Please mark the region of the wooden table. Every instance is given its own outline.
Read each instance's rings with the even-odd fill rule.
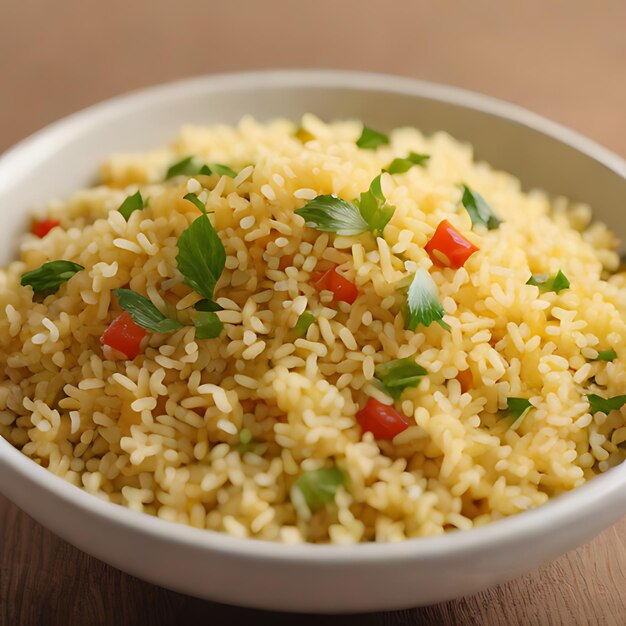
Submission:
[[[149,84],[201,73],[270,67],[337,67],[403,74],[462,86],[513,101],[583,132],[625,156],[626,152],[626,80],[626,3],[619,1],[536,0],[502,3],[487,0],[424,2],[393,0],[317,0],[303,3],[275,0],[210,3],[197,0],[110,0],[102,2],[32,0],[28,2],[3,2],[0,12],[0,150],[54,119],[111,95]],[[151,586],[94,560],[52,535],[0,496],[0,624],[100,624],[235,623],[262,624],[313,623],[321,618],[267,613],[207,603]],[[461,624],[626,624],[626,519],[584,547],[516,581],[467,598],[427,608],[388,614],[324,618],[326,624],[358,625]]]

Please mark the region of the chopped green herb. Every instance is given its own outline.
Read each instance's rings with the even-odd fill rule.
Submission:
[[[302,337],[306,336],[307,332],[309,328],[315,321],[315,317],[312,313],[304,311],[299,317],[294,328],[295,332]]]
[[[377,366],[375,372],[376,377],[381,383],[383,388],[392,398],[397,399],[406,388],[417,386],[422,377],[427,374],[426,370],[411,358],[393,360]]]
[[[561,291],[570,287],[570,282],[560,269],[554,277],[552,277],[547,274],[533,274],[526,284],[529,285],[533,285],[538,287],[541,293],[545,293],[551,291],[558,293]]]
[[[305,206],[295,212],[306,220],[307,224],[323,232],[331,232],[336,234],[349,236],[359,234],[369,230],[376,236],[381,236],[385,227],[393,215],[395,207],[387,204],[381,185],[381,174],[372,181],[368,191],[361,193],[358,203],[347,201],[332,195],[321,195],[308,202]]]
[[[550,289],[545,285],[550,285],[550,276],[546,273],[540,273],[538,274],[532,274],[526,283],[527,285],[531,285],[539,287],[541,292],[550,291]]]
[[[424,166],[430,157],[430,155],[410,152],[408,156],[404,158],[395,158],[386,169],[384,170],[391,174],[398,174],[407,172],[412,167],[416,165],[420,166]]]
[[[216,174],[220,176],[225,175],[229,177],[234,178],[237,176],[237,172],[231,168],[225,165],[217,163],[209,165],[211,171]]]
[[[507,406],[510,414],[517,418],[521,417],[521,416],[533,406],[528,399],[516,397],[508,397],[507,400]]]
[[[35,293],[49,295],[57,292],[61,285],[67,281],[75,274],[80,271],[85,269],[83,266],[76,263],[64,260],[59,260],[44,263],[40,268],[23,274],[21,278],[21,285],[24,286],[30,285]]]
[[[609,350],[599,351],[598,356],[592,361],[601,361],[612,362],[617,356],[617,352],[613,349],[607,349]]]
[[[212,300],[206,299],[202,299],[195,304],[194,307],[195,310],[205,312],[215,312],[223,310],[223,307],[216,302]]]
[[[221,333],[223,329],[223,324],[215,312],[201,312],[193,318],[194,325],[196,328],[195,337],[198,339],[210,339],[218,337]]]
[[[588,394],[587,398],[590,404],[590,412],[593,414],[600,412],[607,414],[614,410],[619,410],[626,402],[626,395],[620,395],[605,399],[595,394]]]
[[[201,165],[196,157],[192,156],[187,156],[170,166],[167,171],[165,176],[165,180],[178,176],[193,176],[200,173]]]
[[[122,214],[126,221],[130,220],[130,215],[135,211],[144,209],[146,205],[139,190],[136,193],[129,196],[124,200],[118,209],[118,211]]]
[[[422,325],[428,327],[432,322],[436,322],[446,330],[450,329],[449,325],[442,320],[445,312],[439,300],[437,288],[430,274],[425,269],[421,268],[416,271],[408,290],[405,323],[408,330],[415,331],[418,325]]]
[[[202,203],[196,195],[192,193],[187,193],[184,197],[184,199],[189,201],[195,205],[203,214],[207,213],[206,207],[204,203]]]
[[[355,144],[360,148],[365,149],[375,149],[381,145],[389,144],[389,137],[385,134],[372,129],[364,125],[361,135]]]
[[[341,470],[337,467],[333,466],[303,473],[297,480],[292,488],[292,501],[298,499],[297,494],[301,495],[310,511],[314,512],[333,502],[338,487],[345,484],[345,476]],[[297,492],[294,498],[294,491]]]
[[[213,174],[220,175],[218,176],[226,175],[232,178],[236,177],[237,173],[231,168],[225,165],[216,163],[209,165],[203,165],[197,173],[201,175],[205,175],[209,176]]]
[[[463,192],[462,199],[462,203],[470,216],[473,225],[483,225],[489,230],[494,230],[501,224],[501,220],[497,216],[491,207],[479,193],[473,191],[464,184],[461,185]]]
[[[509,397],[507,400],[507,405],[509,413],[516,418],[516,419],[511,426],[511,430],[517,430],[530,410],[533,406],[528,399],[516,397]]]
[[[570,283],[566,276],[565,276],[561,270],[559,270],[553,281],[552,285],[552,289],[557,293],[558,293],[562,290],[570,288]]]
[[[198,158],[193,156],[188,156],[173,164],[167,171],[165,178],[167,180],[176,176],[184,176],[207,175],[216,174],[220,176],[225,175],[234,178],[237,174],[233,169],[225,165],[217,163],[213,164],[202,164]]]
[[[203,214],[194,221],[180,236],[178,242],[178,254],[176,258],[179,270],[184,277],[185,283],[205,298],[212,301],[216,284],[224,269],[226,257],[224,246],[221,240],[210,221],[208,215]]]
[[[147,298],[140,294],[130,289],[116,289],[114,292],[121,307],[130,314],[134,322],[139,326],[147,330],[158,333],[168,333],[182,328],[184,325],[177,320],[168,318],[160,312],[158,308]]]
[[[352,203],[332,195],[321,195],[311,200],[303,207],[294,212],[304,218],[307,224],[323,232],[330,232],[340,235],[354,235],[362,233],[368,230],[369,226],[361,214],[358,207]]]
[[[386,199],[382,191],[381,180],[381,175],[378,175],[372,182],[368,191],[360,194],[359,209],[361,215],[367,223],[369,228],[375,236],[382,236],[385,227],[389,222],[395,211],[395,207],[390,205],[386,204]]]
[[[302,127],[298,127],[293,135],[302,143],[306,143],[315,139],[314,135]]]

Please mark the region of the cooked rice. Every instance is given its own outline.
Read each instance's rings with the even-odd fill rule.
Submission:
[[[290,542],[394,541],[480,526],[543,503],[624,460],[625,410],[591,415],[585,394],[619,395],[626,389],[626,279],[619,273],[613,235],[601,224],[590,225],[590,208],[521,191],[518,179],[473,160],[472,149],[441,132],[427,138],[414,128],[395,129],[390,144],[371,151],[356,148],[360,122],[325,124],[309,114],[302,125],[316,138],[302,146],[291,122],[280,120],[264,125],[246,117],[236,128],[185,126],[171,147],[147,153],[113,156],[102,165],[102,185],[76,193],[67,203],[53,203],[45,213],[62,223],[43,239],[24,236],[19,259],[0,272],[0,434],[35,462],[98,497],[167,520],[249,537]],[[189,324],[188,308],[201,298],[183,283],[176,264],[177,239],[199,213],[183,196],[190,191],[206,201],[229,257],[216,291],[226,331],[217,339],[198,340],[190,326],[167,335],[150,334],[145,352],[133,361],[107,359],[99,338],[120,310],[111,290],[127,286],[149,297],[160,310]],[[308,227],[293,211],[320,193],[355,199],[393,158],[412,151],[430,153],[429,164],[383,180],[387,198],[397,209],[382,238],[331,236]],[[377,441],[359,427],[354,415],[369,395],[390,404],[373,379],[377,363],[412,356],[428,371],[417,388],[405,391],[398,405],[412,424],[392,441]],[[412,332],[405,330],[397,284],[419,268],[430,269],[446,311],[449,333],[435,324]],[[291,500],[290,488],[301,473],[336,463],[349,478],[332,505],[312,514]],[[481,248],[457,271],[435,269],[423,247],[444,217]],[[41,303],[19,284],[22,273],[54,259],[70,259],[87,267]],[[472,232],[469,215],[459,207],[461,180],[485,196],[504,222],[496,231]],[[332,263],[357,284],[361,295],[353,305],[332,303],[332,294],[314,289],[310,273]],[[236,178],[212,176],[161,182],[170,163],[190,154],[240,170]],[[570,290],[540,295],[525,284],[530,274],[561,270],[570,278]],[[516,431],[502,414],[508,396],[529,397],[535,406]],[[115,209],[138,187],[150,203],[126,222]],[[318,316],[305,338],[296,338],[291,328],[305,309]],[[607,363],[589,360],[608,347],[616,348],[619,358]],[[457,375],[470,367],[473,387],[463,394]],[[239,432],[249,430],[255,444],[240,447]]]

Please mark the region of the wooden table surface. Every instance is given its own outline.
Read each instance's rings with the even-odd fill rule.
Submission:
[[[336,67],[403,74],[474,89],[520,104],[576,129],[626,156],[626,2],[619,0],[488,1],[320,0],[305,3],[281,0],[227,2],[150,0],[108,0],[104,2],[31,0],[0,5],[0,150],[57,118],[102,99],[138,87],[196,74],[268,67]],[[96,561],[51,534],[0,496],[0,624],[102,624],[235,623],[262,624],[315,623],[320,617],[268,613],[208,603],[149,585]],[[392,613],[322,618],[326,624],[356,625],[467,624],[626,624],[626,519],[589,544],[520,579],[473,596],[426,608]]]

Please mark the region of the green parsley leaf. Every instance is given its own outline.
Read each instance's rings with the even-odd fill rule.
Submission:
[[[324,195],[318,196],[310,201],[303,207],[294,212],[305,219],[307,224],[323,232],[331,232],[336,234],[349,236],[363,233],[369,230],[376,236],[381,236],[385,227],[393,215],[395,207],[387,204],[381,185],[381,175],[378,175],[372,182],[368,191],[361,193],[358,203],[352,203],[332,195]]]
[[[213,174],[220,175],[218,176],[226,175],[232,178],[236,177],[237,173],[232,169],[228,166],[216,163],[211,165],[203,165],[197,173],[201,175],[205,175],[209,176]]]
[[[189,201],[193,203],[203,214],[207,213],[206,207],[204,203],[202,203],[196,195],[192,193],[187,193],[184,197],[184,199]]]
[[[167,171],[165,176],[165,180],[178,176],[193,176],[200,173],[201,165],[196,157],[192,156],[187,156],[170,166]]]
[[[533,406],[528,399],[517,397],[509,397],[507,400],[507,406],[510,414],[516,418],[516,419],[510,427],[511,430],[517,430],[530,410]]]
[[[360,148],[365,149],[375,149],[381,145],[389,144],[389,137],[385,134],[374,130],[364,125],[361,135],[355,144]]]
[[[130,220],[130,215],[135,211],[144,209],[146,205],[139,190],[136,193],[129,196],[124,200],[118,209],[118,211],[122,214],[126,221]]]
[[[225,175],[235,179],[238,173],[231,168],[227,166],[222,164],[214,163],[209,166],[212,172],[220,176]]]
[[[395,211],[395,207],[390,205],[386,204],[386,199],[382,191],[381,180],[381,175],[378,175],[372,182],[368,191],[360,194],[359,209],[361,215],[367,223],[369,228],[375,236],[382,236],[385,227],[389,222]]]
[[[590,404],[590,411],[592,415],[598,412],[604,413],[608,415],[611,411],[620,409],[626,402],[626,395],[620,395],[605,399],[595,394],[588,394],[587,398]]]
[[[345,484],[345,476],[341,470],[337,467],[333,466],[303,473],[294,484],[292,488],[292,501],[298,497],[294,498],[294,491],[299,492],[303,497],[306,504],[310,511],[314,512],[333,502],[338,487]]]
[[[549,285],[551,285],[550,276],[546,273],[540,273],[536,274],[532,274],[526,283],[526,285],[531,285],[539,287],[541,292],[550,291]]]
[[[554,279],[552,284],[552,288],[557,294],[562,290],[570,288],[570,283],[566,276],[565,276],[561,270],[559,270]]]
[[[323,232],[330,232],[340,235],[354,235],[362,233],[368,230],[369,226],[361,214],[358,207],[352,203],[332,195],[320,195],[310,201],[303,207],[294,212],[304,218],[307,224]]]
[[[57,292],[61,285],[67,281],[75,274],[80,271],[85,269],[83,266],[76,263],[64,260],[45,262],[40,268],[24,273],[21,278],[21,285],[24,286],[30,285],[35,293],[49,295]]]
[[[507,400],[507,406],[510,414],[517,418],[519,418],[527,411],[533,406],[528,399],[524,398],[516,397],[508,397]]]
[[[179,270],[184,277],[184,282],[198,293],[208,300],[213,300],[215,286],[224,269],[226,257],[224,246],[221,240],[210,221],[208,215],[204,214],[197,218],[180,236],[177,244],[179,252],[176,258]]]
[[[224,310],[223,307],[216,302],[212,300],[207,299],[203,299],[194,304],[194,309],[198,311],[209,312],[215,312],[219,311]]]
[[[562,290],[566,289],[570,287],[570,282],[560,269],[554,277],[551,277],[547,274],[533,274],[526,284],[537,286],[539,289],[540,293],[545,293],[551,291],[558,293]]]
[[[314,135],[302,127],[298,127],[295,132],[294,135],[300,142],[304,144],[315,139]]]
[[[223,324],[218,317],[215,312],[200,312],[193,320],[194,325],[196,328],[195,337],[198,339],[210,339],[218,337],[221,333],[223,329]]]
[[[501,224],[501,220],[496,215],[491,207],[481,195],[471,190],[464,184],[461,185],[463,192],[462,199],[462,203],[470,216],[473,225],[482,224],[489,230],[494,230]]]
[[[231,168],[222,164],[202,164],[198,158],[193,156],[188,156],[170,166],[166,173],[165,180],[178,176],[184,176],[207,175],[216,174],[220,176],[225,175],[233,178],[238,174]]]
[[[140,294],[130,289],[116,289],[114,292],[121,307],[130,314],[134,322],[141,327],[145,329],[153,332],[165,334],[183,328],[183,324],[177,320],[168,318],[160,312],[158,308],[147,298]]]
[[[617,356],[617,352],[613,349],[607,349],[609,350],[599,351],[598,356],[592,361],[599,361],[612,362]]]
[[[416,271],[408,290],[405,319],[406,329],[415,331],[418,325],[422,325],[428,327],[432,322],[436,322],[448,331],[450,327],[442,319],[445,314],[445,312],[439,300],[437,288],[430,274],[425,269],[421,268]]]
[[[312,313],[304,311],[299,317],[294,327],[295,333],[303,337],[306,336],[307,332],[309,328],[315,321],[315,317]]]
[[[378,365],[375,370],[376,377],[381,383],[383,388],[392,398],[397,399],[406,388],[417,386],[422,377],[428,372],[421,366],[415,362],[413,358],[405,358],[390,361],[384,364]]]
[[[391,174],[399,174],[407,172],[412,167],[415,165],[424,166],[430,157],[430,155],[410,152],[408,156],[404,158],[395,158],[386,169],[384,170]]]

